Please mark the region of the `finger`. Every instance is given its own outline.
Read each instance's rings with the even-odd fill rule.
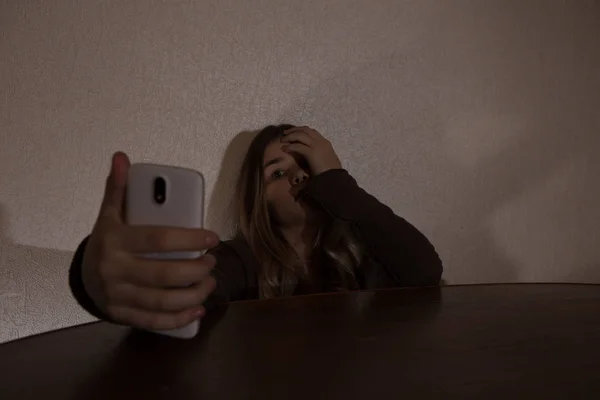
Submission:
[[[282,150],[287,153],[294,154],[298,154],[304,157],[304,159],[308,158],[308,156],[311,150],[310,147],[307,146],[301,143],[290,143],[292,144],[287,144],[283,146],[282,145]]]
[[[284,136],[294,132],[302,132],[309,136],[309,137],[313,139],[317,139],[320,137],[322,137],[319,132],[307,126],[302,126],[298,127],[294,127],[284,131]]]
[[[159,331],[179,328],[185,326],[194,321],[199,319],[205,314],[205,310],[203,306],[199,306],[194,308],[178,312],[168,313],[153,312],[126,306],[117,306],[110,309],[111,315],[115,321],[121,323],[142,329]]]
[[[127,181],[127,177],[130,165],[129,157],[124,153],[118,152],[113,155],[111,162],[111,169],[106,181],[105,192],[100,211],[100,216],[109,217],[122,220],[123,212],[123,206]]]
[[[315,143],[314,139],[309,136],[306,132],[300,131],[295,131],[287,134],[281,137],[281,143],[301,143],[307,146],[311,146]]]
[[[127,264],[127,268],[122,268],[119,272],[119,278],[126,283],[149,288],[181,288],[197,284],[209,277],[216,264],[216,260],[213,255],[207,254],[198,259],[190,260],[161,260],[139,259]]]
[[[219,238],[217,234],[208,230],[193,228],[165,227],[147,226],[128,226],[122,232],[123,245],[125,250],[134,253],[148,253],[161,252],[184,251],[200,251],[212,248],[219,244]]]
[[[192,308],[201,305],[215,288],[216,284],[215,279],[209,276],[198,284],[186,288],[168,289],[162,289],[141,287],[128,284],[119,286],[112,300],[117,304],[143,309],[147,311],[162,312],[177,312]]]

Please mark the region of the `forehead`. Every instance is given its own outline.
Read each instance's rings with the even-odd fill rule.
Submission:
[[[263,159],[263,163],[265,163],[275,158],[281,157],[287,155],[281,148],[283,144],[278,140],[276,139],[267,145],[265,149]]]

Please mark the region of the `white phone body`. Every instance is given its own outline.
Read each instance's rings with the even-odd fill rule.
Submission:
[[[129,225],[160,226],[167,226],[191,228],[203,228],[204,192],[204,178],[199,172],[189,169],[171,166],[139,163],[131,165],[129,171],[126,198],[126,220]],[[154,332],[161,334],[178,338],[192,338],[198,333],[200,322],[197,320],[182,328]],[[191,259],[201,257],[202,251],[191,252],[154,253],[143,256],[158,259]],[[164,199],[159,197],[161,178],[164,182]]]

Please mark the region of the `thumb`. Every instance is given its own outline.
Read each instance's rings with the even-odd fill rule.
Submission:
[[[128,174],[130,163],[128,156],[122,152],[117,152],[112,156],[111,167],[109,175],[107,178],[104,196],[100,212],[100,216],[112,217],[121,220],[123,215],[123,211]]]

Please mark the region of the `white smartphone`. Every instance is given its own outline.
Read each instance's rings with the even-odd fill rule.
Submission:
[[[204,192],[204,178],[199,172],[189,169],[164,165],[138,163],[130,166],[128,177],[126,200],[126,220],[129,225],[160,226],[166,226],[190,228],[203,228]],[[199,330],[199,319],[182,328],[155,332],[157,333],[179,338],[193,338]],[[191,259],[201,257],[202,251],[195,252],[179,252],[146,254],[145,257],[160,259]]]

